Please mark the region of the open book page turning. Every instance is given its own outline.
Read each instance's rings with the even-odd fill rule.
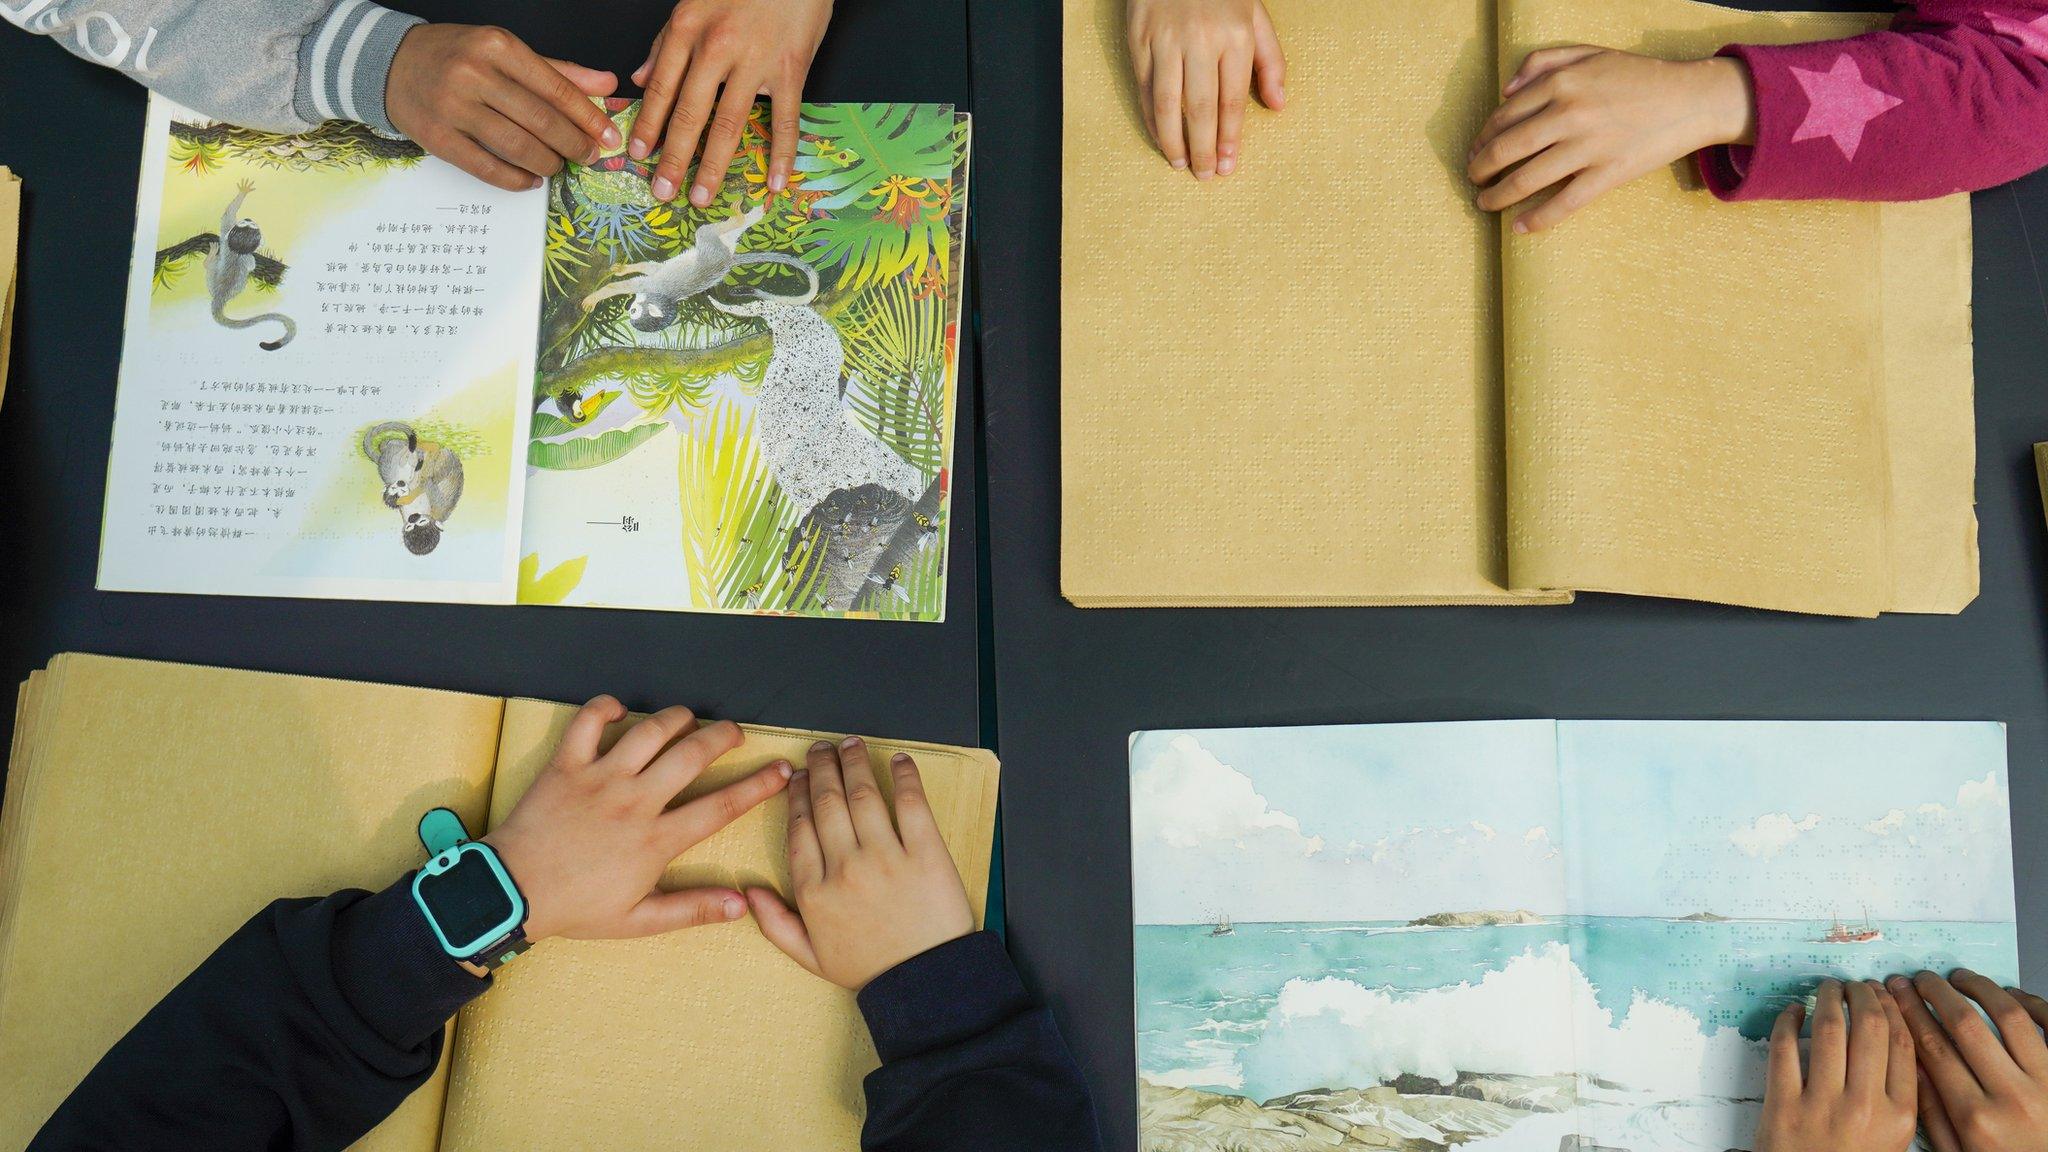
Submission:
[[[1858,979],[1962,964],[2008,982],[2018,971],[2004,733],[1998,723],[1507,721],[1138,733],[1131,745],[1136,1032],[1144,1146],[1162,1152],[1220,1149],[1253,1130],[1271,1152],[1343,1142],[1532,1151],[1585,1144],[1650,1152],[1748,1148],[1762,1098],[1766,1034],[1778,1010],[1826,976]]]
[[[416,821],[430,807],[449,806],[476,832],[502,820],[548,761],[572,707],[412,688],[65,654],[21,689],[0,817],[0,1069],[0,1148],[20,1149],[107,1050],[228,935],[274,899],[389,886],[423,859]],[[438,1072],[355,1147],[380,1152],[585,1146],[600,1131],[606,1148],[669,1151],[683,1145],[741,1150],[853,1148],[864,1114],[861,1081],[877,1061],[852,994],[805,973],[744,921],[633,941],[544,941],[496,975],[494,987],[457,1017]],[[875,739],[878,753],[912,752],[979,923],[988,883],[999,767],[985,751]],[[786,803],[776,796],[673,863],[664,885],[762,883],[787,894]],[[747,740],[684,791],[692,797],[780,757],[798,762],[817,734],[748,725]]]
[[[751,120],[738,163],[708,208],[655,202],[647,186],[653,165],[615,152],[524,194],[494,191],[411,146],[339,122],[297,137],[217,125],[153,97],[147,127],[99,583],[104,589],[607,606],[929,620],[943,619],[967,170],[968,120],[945,105],[805,105],[796,171],[783,192],[766,188],[766,112]],[[604,108],[627,133],[638,102],[611,100]]]
[[[1243,164],[1227,179],[1197,182],[1163,164],[1138,122],[1116,0],[1066,0],[1062,268],[1062,587],[1078,606],[1559,602],[1587,588],[1842,615],[1957,611],[1976,595],[1967,197],[1911,205],[1718,203],[1686,160],[1643,176],[1543,235],[1516,236],[1474,206],[1466,150],[1528,50],[1579,41],[1665,56],[1707,56],[1727,42],[1828,38],[1868,30],[1877,17],[1751,14],[1683,0],[1398,0],[1369,9],[1330,0],[1273,0],[1269,7],[1290,55],[1287,111],[1247,116]]]

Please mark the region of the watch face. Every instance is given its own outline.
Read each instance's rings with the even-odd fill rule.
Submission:
[[[485,850],[465,846],[455,854],[454,864],[439,872],[425,871],[418,877],[417,890],[451,949],[463,953],[506,932],[515,913],[512,897],[501,882]]]

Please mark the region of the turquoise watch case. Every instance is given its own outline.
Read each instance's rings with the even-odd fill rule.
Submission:
[[[505,942],[526,922],[527,906],[522,893],[490,845],[469,840],[459,817],[447,809],[433,809],[422,818],[419,828],[421,839],[432,854],[417,871],[411,885],[412,895],[443,950],[457,960],[470,960]],[[478,928],[473,938],[452,940],[423,889],[436,878],[447,875],[458,868],[485,868],[503,895],[508,910],[499,922]]]

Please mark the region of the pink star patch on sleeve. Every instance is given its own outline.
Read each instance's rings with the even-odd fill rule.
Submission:
[[[2031,55],[2048,59],[2048,14],[2029,21],[2023,21],[2002,13],[1987,13],[1987,20],[1996,33],[2016,41]]]
[[[1808,98],[1809,106],[1806,117],[1790,137],[1793,142],[1822,138],[1832,139],[1846,160],[1853,161],[1866,127],[1875,118],[1903,103],[1901,99],[1866,83],[1857,62],[1848,54],[1840,54],[1826,73],[1794,67],[1788,69]]]

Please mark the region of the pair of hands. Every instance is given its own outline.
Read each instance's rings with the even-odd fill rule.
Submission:
[[[1551,197],[1516,217],[1516,231],[1539,231],[1554,225],[1608,190],[1708,146],[1749,141],[1754,131],[1753,95],[1746,66],[1730,58],[1674,62],[1586,45],[1533,51],[1503,89],[1503,100],[1472,143],[1466,174],[1478,190],[1477,203],[1484,211],[1506,211],[1549,189]],[[1261,0],[1128,0],[1127,39],[1141,112],[1149,135],[1174,169],[1190,168],[1198,180],[1232,173],[1240,162],[1240,137],[1248,90],[1255,86],[1262,103],[1276,111],[1283,107],[1285,61],[1273,24]]]
[[[615,74],[540,56],[503,28],[427,23],[410,29],[400,44],[387,81],[386,106],[391,123],[429,152],[498,187],[515,191],[537,187],[567,161],[589,164],[621,143],[618,128],[589,99],[613,95],[619,85]],[[630,78],[645,89],[642,110],[627,146],[635,160],[663,152],[650,185],[657,200],[673,200],[701,139],[702,157],[689,199],[700,207],[711,203],[738,148],[756,95],[768,95],[773,103],[767,185],[774,192],[786,187],[795,156],[803,84],[831,14],[831,0],[681,0],[656,36],[646,59]]]
[[[1806,1010],[1797,1002],[1780,1014],[1771,1037],[1766,1097],[1756,1139],[1756,1152],[1886,1152],[1906,1149],[1918,1126],[1935,1152],[2041,1152],[2048,1147],[2048,1045],[2041,1030],[2048,1025],[2048,1001],[1959,968],[1948,980],[1926,971],[1911,979],[1895,976],[1887,983],[1825,981],[1817,994],[1807,1069],[1802,1076],[1798,1040]]]
[[[745,737],[730,721],[701,725],[687,708],[666,708],[633,725],[609,751],[600,751],[604,729],[627,715],[618,700],[600,696],[577,712],[552,760],[504,823],[486,836],[528,898],[527,937],[631,938],[738,919],[750,908],[763,935],[812,974],[855,990],[895,965],[974,930],[970,906],[909,756],[892,757],[895,820],[881,794],[867,747],[860,739],[814,744],[801,771],[781,760],[730,785],[671,808],[673,799],[719,757],[739,747]],[[789,854],[796,908],[768,888],[660,890],[657,882],[671,861],[786,787],[789,794]]]

